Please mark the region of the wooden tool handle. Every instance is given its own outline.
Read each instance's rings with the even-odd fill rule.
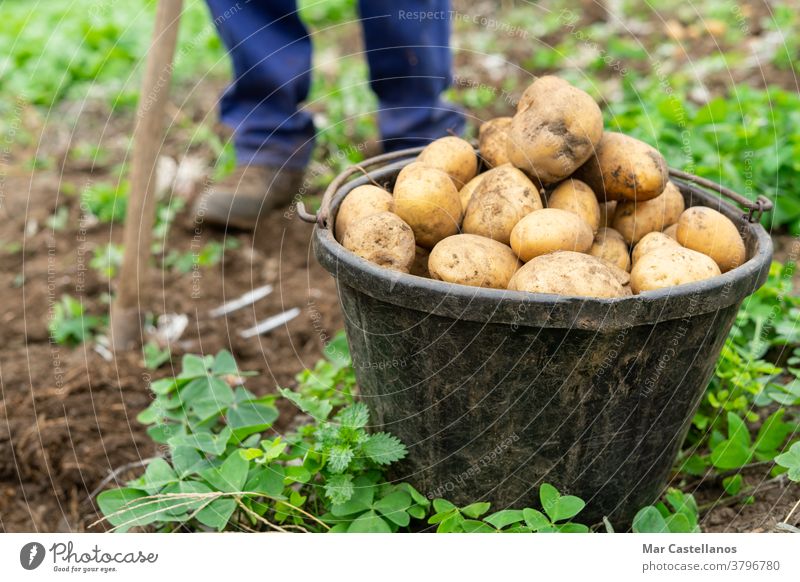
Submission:
[[[152,232],[154,223],[156,187],[156,167],[163,136],[163,120],[173,69],[173,61],[183,0],[160,0],[157,7],[153,37],[147,56],[135,124],[130,182],[131,186],[124,229],[124,253],[118,282],[117,295],[111,310],[111,340],[115,350],[128,349],[142,344],[142,325],[149,301],[148,287]]]

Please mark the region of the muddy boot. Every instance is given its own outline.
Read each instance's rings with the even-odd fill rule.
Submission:
[[[229,176],[213,185],[196,200],[194,208],[196,220],[219,226],[250,230],[254,229],[260,216],[264,215],[272,209],[285,207],[290,204],[302,185],[303,171],[261,166],[240,166]]]

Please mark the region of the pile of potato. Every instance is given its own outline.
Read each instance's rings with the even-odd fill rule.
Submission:
[[[335,236],[345,247],[361,257],[389,269],[457,284],[540,293],[609,298],[626,296],[707,279],[742,265],[746,256],[744,243],[734,223],[710,207],[685,208],[683,195],[669,179],[666,161],[656,149],[632,137],[604,130],[601,111],[589,95],[555,76],[537,78],[524,92],[515,115],[486,121],[479,130],[480,160],[469,143],[454,136],[433,141],[399,173],[392,193],[372,184],[354,188],[342,202],[335,220]]]

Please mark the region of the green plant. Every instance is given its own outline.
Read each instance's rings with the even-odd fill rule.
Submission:
[[[155,224],[153,228],[153,238],[152,253],[157,255],[163,253],[163,244],[165,244],[169,230],[178,214],[184,209],[186,203],[184,199],[176,197],[171,197],[165,201],[159,201],[156,208],[156,217]]]
[[[91,338],[95,332],[103,323],[103,319],[98,317],[85,315],[83,303],[78,299],[65,294],[59,302],[55,303],[52,307],[48,329],[52,339],[58,344],[77,345]]]
[[[85,188],[81,194],[81,204],[94,216],[101,222],[105,223],[114,222],[120,223],[124,221],[127,207],[127,201],[129,189],[129,182],[123,180],[118,186],[105,182],[94,183]]]
[[[211,240],[204,245],[197,251],[191,250],[183,253],[175,250],[170,251],[164,258],[164,267],[176,270],[178,272],[184,274],[189,273],[196,269],[210,267],[219,264],[223,257],[226,250],[231,250],[239,248],[239,241],[234,238],[226,237],[223,243],[216,240]]]
[[[434,514],[429,518],[428,523],[436,525],[438,533],[490,533],[497,532],[520,533],[588,533],[589,529],[585,525],[569,521],[582,511],[586,503],[578,497],[562,494],[553,486],[543,482],[539,489],[539,497],[544,513],[532,508],[502,510],[486,516],[491,504],[483,502],[474,503],[460,509],[445,499],[434,499],[433,504]]]
[[[168,346],[163,348],[156,342],[154,341],[149,341],[143,345],[142,350],[143,359],[145,367],[149,370],[156,370],[171,359],[171,352]]]
[[[677,489],[672,488],[664,496],[665,502],[659,502],[652,506],[647,506],[638,511],[633,520],[632,529],[634,533],[691,533],[700,532],[698,507],[693,495],[684,493]]]
[[[788,478],[796,482],[800,482],[800,442],[796,442],[785,452],[775,458],[777,464],[787,470],[787,474]]]
[[[123,259],[124,250],[121,244],[108,243],[108,244],[95,248],[93,252],[93,256],[88,265],[97,272],[101,277],[109,280],[115,277]]]

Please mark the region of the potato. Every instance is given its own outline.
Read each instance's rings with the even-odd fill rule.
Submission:
[[[443,171],[449,175],[459,190],[476,175],[478,167],[478,160],[473,148],[466,140],[453,136],[448,136],[434,141],[427,145],[418,156],[417,161],[429,166]]]
[[[558,185],[552,192],[548,198],[548,208],[557,208],[575,213],[582,218],[592,229],[595,234],[600,226],[600,206],[594,193],[586,184],[578,180],[568,179]]]
[[[342,242],[348,226],[367,216],[381,212],[391,212],[393,208],[393,198],[389,192],[379,187],[372,185],[361,185],[349,192],[340,205],[335,220],[335,236],[338,241]]]
[[[467,207],[475,190],[482,179],[485,177],[486,173],[482,173],[477,175],[471,180],[459,191],[459,195],[461,202],[463,211],[466,212]]]
[[[489,168],[494,168],[509,162],[507,151],[507,144],[508,132],[512,119],[511,117],[498,117],[485,122],[479,127],[479,147],[481,156]]]
[[[589,254],[601,259],[614,266],[627,272],[630,268],[631,261],[628,247],[620,233],[612,228],[603,227],[598,230],[591,248]]]
[[[550,93],[554,93],[566,87],[570,86],[568,82],[556,76],[550,75],[546,75],[538,78],[525,89],[517,105],[516,112],[518,113],[530,108],[535,100]]]
[[[566,82],[554,77],[546,76],[538,79],[526,90],[518,106],[518,111],[512,119],[508,132],[507,155],[510,162],[545,185],[556,183],[567,177],[588,160],[603,136],[603,123],[601,111],[591,96]]]
[[[477,186],[468,205],[462,226],[462,231],[467,234],[473,234],[490,238],[507,245],[510,241],[511,231],[520,220],[530,213],[543,207],[539,193],[535,185],[519,170],[510,165],[504,165],[483,174],[484,178]]]
[[[611,201],[607,202],[603,202],[599,203],[600,213],[600,227],[611,227],[614,219],[615,213],[618,203],[617,201]]]
[[[620,232],[629,244],[635,244],[645,235],[651,232],[660,232],[667,226],[676,222],[685,208],[684,199],[677,187],[670,182],[665,188],[662,194],[653,199],[645,201],[626,201],[618,203],[613,223],[613,227]]]
[[[666,162],[659,152],[649,145],[629,136],[612,132],[605,132],[596,149],[583,166],[578,169],[574,177],[587,183],[599,197],[600,201],[623,200],[632,200],[643,201],[653,199],[662,193],[668,181],[668,171]]]
[[[677,223],[676,223],[669,226],[662,231],[665,235],[677,241]]]
[[[584,254],[568,251],[560,251],[536,257],[521,267],[512,277],[508,287],[510,290],[525,291],[536,293],[552,293],[562,295],[605,298],[620,297],[626,295],[624,288],[611,268],[600,259]]]
[[[646,291],[656,290],[704,280],[721,274],[718,266],[710,257],[690,249],[679,247],[664,247],[648,253],[635,262],[631,272],[631,286],[633,293],[637,294]]]
[[[632,259],[634,264],[645,255],[657,249],[668,247],[676,248],[680,246],[678,242],[661,232],[650,232],[639,241],[634,248],[632,254]]]
[[[680,215],[677,225],[676,237],[678,242],[685,247],[702,253],[712,258],[723,273],[740,266],[746,261],[746,251],[744,243],[737,228],[732,221],[719,212],[707,207],[696,206],[688,209]]]
[[[593,234],[591,228],[582,218],[575,214],[564,210],[553,208],[546,208],[531,213],[524,217],[514,228],[511,233],[510,241],[512,249],[526,263],[535,257],[560,250],[576,251],[580,253],[589,251],[593,243]]]
[[[512,276],[521,265],[516,256],[508,246],[491,239],[469,234],[462,234],[449,237],[439,242],[431,251],[428,266],[432,278],[452,283],[480,287],[506,289]]]
[[[411,163],[402,169],[398,176],[394,189],[394,212],[412,228],[418,245],[430,249],[441,240],[458,232],[462,214],[461,202],[454,183],[446,173],[419,163]]]
[[[397,271],[408,273],[414,260],[415,254],[414,234],[410,226],[396,215],[388,211],[367,216],[349,226],[344,237],[343,246],[363,258],[380,266]]]
[[[426,278],[430,278],[430,273],[428,269],[429,251],[417,245],[415,248],[415,256],[410,269],[410,274]]]

